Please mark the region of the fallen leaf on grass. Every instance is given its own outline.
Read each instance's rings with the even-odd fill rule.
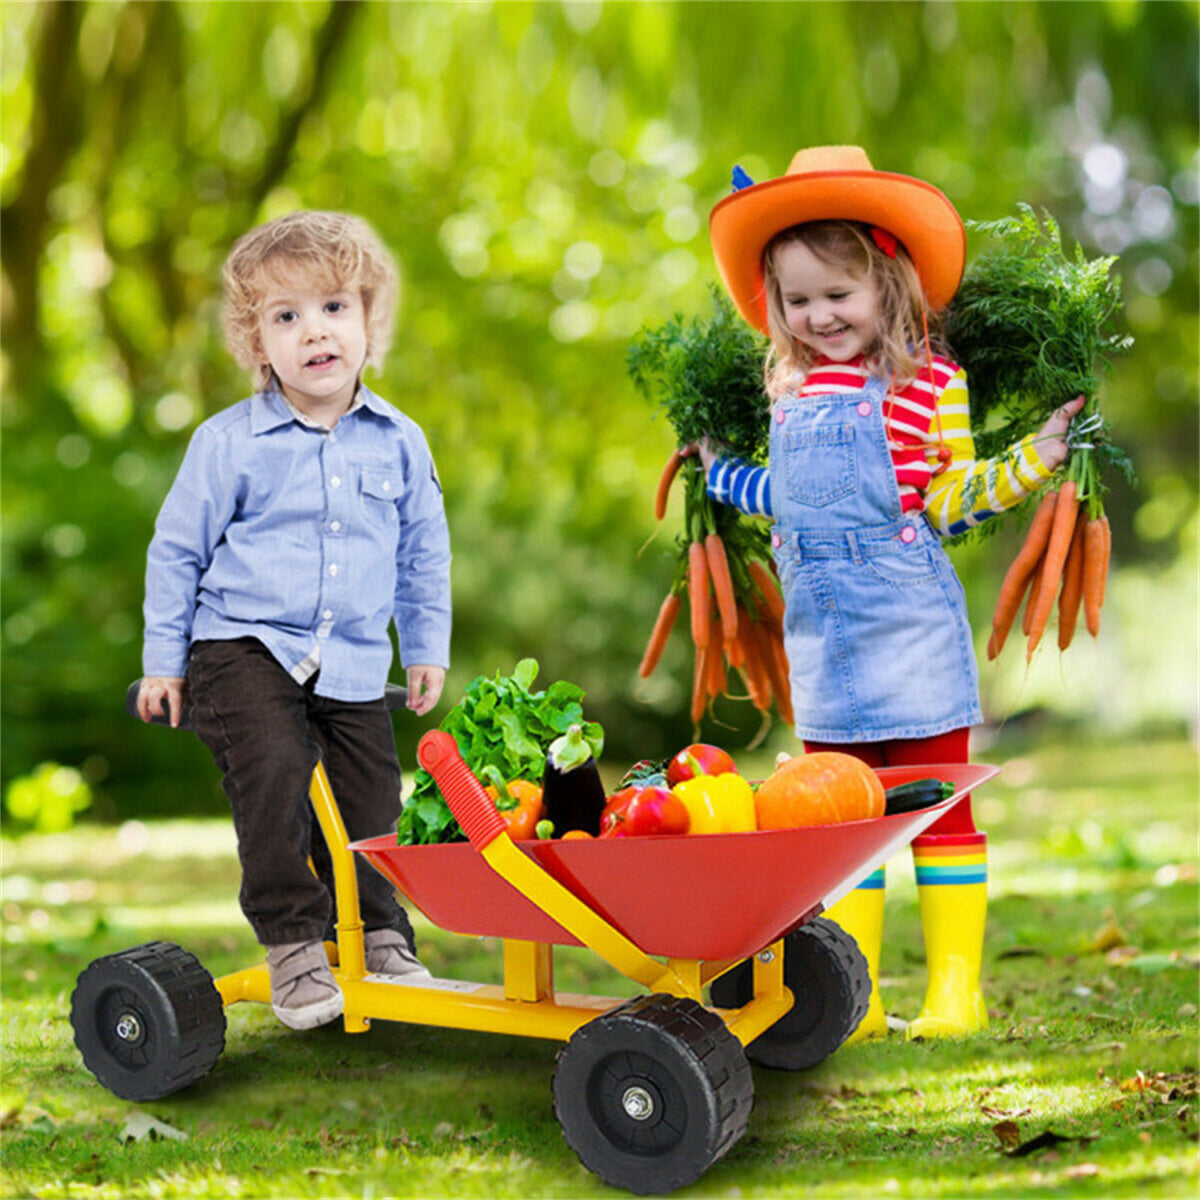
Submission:
[[[157,1120],[144,1112],[134,1111],[127,1118],[122,1128],[120,1137],[123,1142],[150,1140],[161,1138],[173,1140],[186,1140],[189,1135]]]
[[[1194,1070],[1177,1073],[1155,1072],[1148,1074],[1140,1070],[1132,1077],[1121,1082],[1118,1086],[1122,1092],[1140,1093],[1150,1091],[1160,1094],[1168,1101],[1174,1101],[1195,1096],[1200,1094],[1200,1073]]]
[[[1168,953],[1147,953],[1131,957],[1123,964],[1136,971],[1146,974],[1151,974],[1172,969],[1194,967],[1195,963],[1179,951],[1173,951]]]
[[[1020,1144],[1020,1129],[1018,1123],[1014,1120],[1003,1120],[993,1126],[993,1130],[1001,1144],[1002,1149],[1007,1153],[1013,1151]]]
[[[1105,956],[1105,961],[1114,966],[1126,966],[1141,956],[1141,950],[1137,947],[1129,945],[1121,945],[1108,950]]]
[[[1089,949],[1101,953],[1105,953],[1119,947],[1124,947],[1128,945],[1128,937],[1118,924],[1112,911],[1108,910],[1105,914],[1105,924],[1094,933],[1089,944]]]
[[[1093,1163],[1085,1163],[1069,1167],[1064,1171],[1064,1175],[1069,1178],[1082,1178],[1098,1176],[1100,1170],[1098,1165]]]
[[[1029,1107],[1016,1110],[1007,1110],[986,1106],[981,1106],[980,1111],[983,1116],[996,1121],[1014,1123],[1012,1119],[1030,1115],[1032,1111]]]

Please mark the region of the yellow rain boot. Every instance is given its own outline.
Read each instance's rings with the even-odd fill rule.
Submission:
[[[885,867],[880,867],[854,889],[823,913],[854,938],[867,961],[871,979],[871,992],[867,1011],[858,1027],[843,1044],[847,1046],[867,1039],[887,1037],[888,1027],[878,988],[879,965],[882,940],[885,898]]]
[[[907,1028],[906,1038],[941,1038],[966,1036],[987,1027],[987,1012],[980,981],[987,903],[986,835],[981,833],[918,837],[912,845],[928,972],[926,998],[920,1014]]]

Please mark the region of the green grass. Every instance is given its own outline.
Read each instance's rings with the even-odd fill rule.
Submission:
[[[844,1049],[813,1071],[796,1074],[754,1069],[755,1106],[746,1135],[718,1165],[680,1196],[863,1197],[1195,1196],[1198,1184],[1197,1015],[1197,763],[1193,746],[1177,738],[1118,745],[1064,735],[1030,747],[1005,738],[979,756],[1006,767],[976,800],[981,825],[991,833],[991,902],[985,976],[991,1019],[987,1032],[960,1042],[905,1043],[900,1037]],[[3,841],[3,1076],[0,1085],[1,1195],[51,1197],[583,1197],[615,1194],[578,1164],[555,1122],[549,1093],[557,1046],[550,1042],[381,1023],[355,1037],[332,1027],[305,1034],[290,1033],[259,1005],[230,1008],[226,1050],[211,1075],[183,1094],[137,1107],[110,1096],[84,1069],[72,1043],[67,1011],[74,979],[91,958],[158,937],[184,944],[217,976],[256,960],[256,948],[236,906],[237,870],[228,822],[173,821]],[[891,865],[882,993],[889,1012],[910,1018],[921,1005],[924,965],[911,867],[903,854]],[[437,974],[498,981],[500,947],[492,940],[454,937],[417,920],[422,955]],[[556,953],[558,987],[623,995],[636,992],[585,950]],[[187,1138],[123,1140],[126,1121],[139,1109]],[[1020,1143],[1050,1131],[1068,1140],[1020,1157],[1005,1153],[1000,1135],[1010,1128]]]

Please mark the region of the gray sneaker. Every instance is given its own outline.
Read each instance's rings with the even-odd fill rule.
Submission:
[[[405,978],[407,982],[416,983],[432,977],[427,968],[416,958],[403,935],[392,929],[376,929],[364,933],[364,947],[367,972],[374,974]]]
[[[327,1023],[342,1014],[344,1001],[334,977],[322,942],[314,941],[282,944],[267,948],[267,963],[270,976],[272,1009],[280,1021],[292,1029],[307,1030]]]

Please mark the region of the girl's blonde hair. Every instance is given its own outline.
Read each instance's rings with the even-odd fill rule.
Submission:
[[[802,243],[822,262],[844,270],[855,278],[871,278],[877,287],[879,311],[878,334],[875,343],[866,349],[866,366],[873,375],[890,379],[897,389],[911,384],[924,364],[927,323],[932,351],[944,350],[940,340],[940,325],[934,313],[928,311],[917,272],[905,248],[898,243],[894,259],[884,252],[872,238],[869,225],[845,220],[824,220],[804,223],[785,229],[770,240],[763,253],[763,274],[766,288],[768,324],[771,346],[766,368],[767,391],[773,398],[785,389],[787,378],[796,371],[806,374],[812,364],[815,352],[796,338],[788,328],[776,263],[780,252],[788,245]]]
[[[305,210],[292,213],[251,230],[236,242],[224,265],[222,319],[227,347],[237,363],[253,373],[257,387],[268,387],[273,379],[272,367],[265,360],[258,329],[262,306],[271,283],[294,281],[298,273],[332,290],[359,291],[363,301],[367,346],[367,362],[378,369],[390,347],[398,286],[395,262],[371,227],[363,219],[344,213]]]

